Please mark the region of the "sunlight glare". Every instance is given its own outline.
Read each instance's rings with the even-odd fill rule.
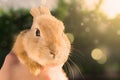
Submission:
[[[86,9],[91,10],[95,9],[95,5],[100,1],[98,0],[84,0],[85,5],[83,5],[85,9],[88,8]]]
[[[70,43],[74,42],[74,35],[71,33],[66,33],[67,36],[70,41]]]
[[[92,58],[95,60],[100,60],[101,59],[103,54],[102,50],[96,48],[96,49],[93,50],[91,54]]]
[[[102,64],[106,63],[107,59],[107,55],[100,49],[98,48],[96,48],[92,50],[91,57],[95,60],[100,64]]]
[[[115,18],[119,13],[120,15],[120,0],[104,0],[101,6],[101,8],[102,12],[103,12],[109,16],[107,17],[112,19]]]

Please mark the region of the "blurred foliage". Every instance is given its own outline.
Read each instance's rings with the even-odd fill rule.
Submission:
[[[13,11],[12,9],[8,12],[7,13],[2,10],[0,10],[1,11],[0,18],[0,60],[1,58],[0,63],[1,64],[2,64],[4,59],[6,55],[7,54],[9,53],[12,47],[15,37],[21,30],[25,29],[30,28],[30,27],[32,23],[32,18],[27,10],[25,10],[21,9],[17,11]],[[1,66],[3,65],[0,65]]]
[[[91,11],[83,10],[81,5],[82,5],[80,1],[78,4],[77,0],[70,0],[73,1],[69,4],[65,2],[63,1],[65,0],[59,0],[58,7],[58,8],[53,11],[52,10],[52,14],[64,22],[66,28],[65,32],[73,34],[75,39],[74,38],[74,42],[72,44],[72,51],[70,55],[70,57],[80,68],[83,74],[87,75],[87,74],[91,75],[89,74],[93,75],[94,79],[91,80],[98,80],[95,76],[102,74],[106,74],[106,68],[112,66],[114,67],[114,63],[116,65],[117,63],[118,70],[117,68],[117,73],[120,73],[120,58],[119,60],[120,52],[120,22],[120,18],[119,14],[115,19],[108,19],[107,16],[106,16],[100,12],[99,11],[99,7],[101,3],[101,2],[97,5],[95,6],[97,7],[95,10]],[[28,11],[22,9],[17,11],[13,11],[12,9],[7,13],[5,13],[1,8],[0,13],[0,57],[0,66],[2,66],[2,64],[6,55],[11,49],[13,43],[14,37],[18,32],[22,30],[30,27],[32,23],[32,18]],[[100,47],[104,47],[108,49],[108,54],[107,62],[104,64],[100,64],[96,62],[98,61],[93,60],[91,56],[91,51],[96,48],[102,48]],[[72,65],[75,63],[69,63]],[[114,68],[110,68],[113,69],[114,71]],[[70,60],[67,61],[70,62]]]
[[[69,4],[65,3],[64,0],[59,0],[58,5],[60,7],[52,11],[52,14],[58,18],[58,19],[63,20],[64,20],[65,16],[68,14]]]

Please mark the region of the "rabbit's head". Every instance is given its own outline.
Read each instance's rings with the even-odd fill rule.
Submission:
[[[30,58],[37,62],[41,65],[43,66],[52,65],[63,65],[66,61],[68,58],[70,51],[71,46],[69,41],[67,37],[64,32],[64,25],[61,21],[57,19],[53,16],[52,16],[50,12],[47,8],[40,6],[42,7],[36,8],[32,8],[30,12],[33,17],[33,23],[31,29],[26,32],[25,33],[23,41],[23,45],[26,52],[29,58]]]

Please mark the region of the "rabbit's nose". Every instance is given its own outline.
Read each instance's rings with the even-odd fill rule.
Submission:
[[[50,55],[51,54],[54,59],[55,57],[55,53],[52,51],[50,51]]]

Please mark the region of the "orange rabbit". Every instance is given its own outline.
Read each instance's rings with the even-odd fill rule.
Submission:
[[[38,8],[32,8],[30,12],[33,17],[33,23],[31,29],[22,31],[19,35],[18,35],[13,47],[13,51],[20,61],[22,63],[27,66],[31,73],[35,75],[38,75],[40,72],[40,67],[44,67],[54,65],[54,66],[61,65],[61,69],[63,74],[65,74],[64,71],[63,72],[62,67],[67,60],[70,52],[71,47],[70,42],[67,37],[65,33],[64,32],[64,25],[61,21],[57,19],[53,16],[51,15],[50,11],[46,8],[42,6]],[[66,74],[64,77],[64,80],[67,80]]]

